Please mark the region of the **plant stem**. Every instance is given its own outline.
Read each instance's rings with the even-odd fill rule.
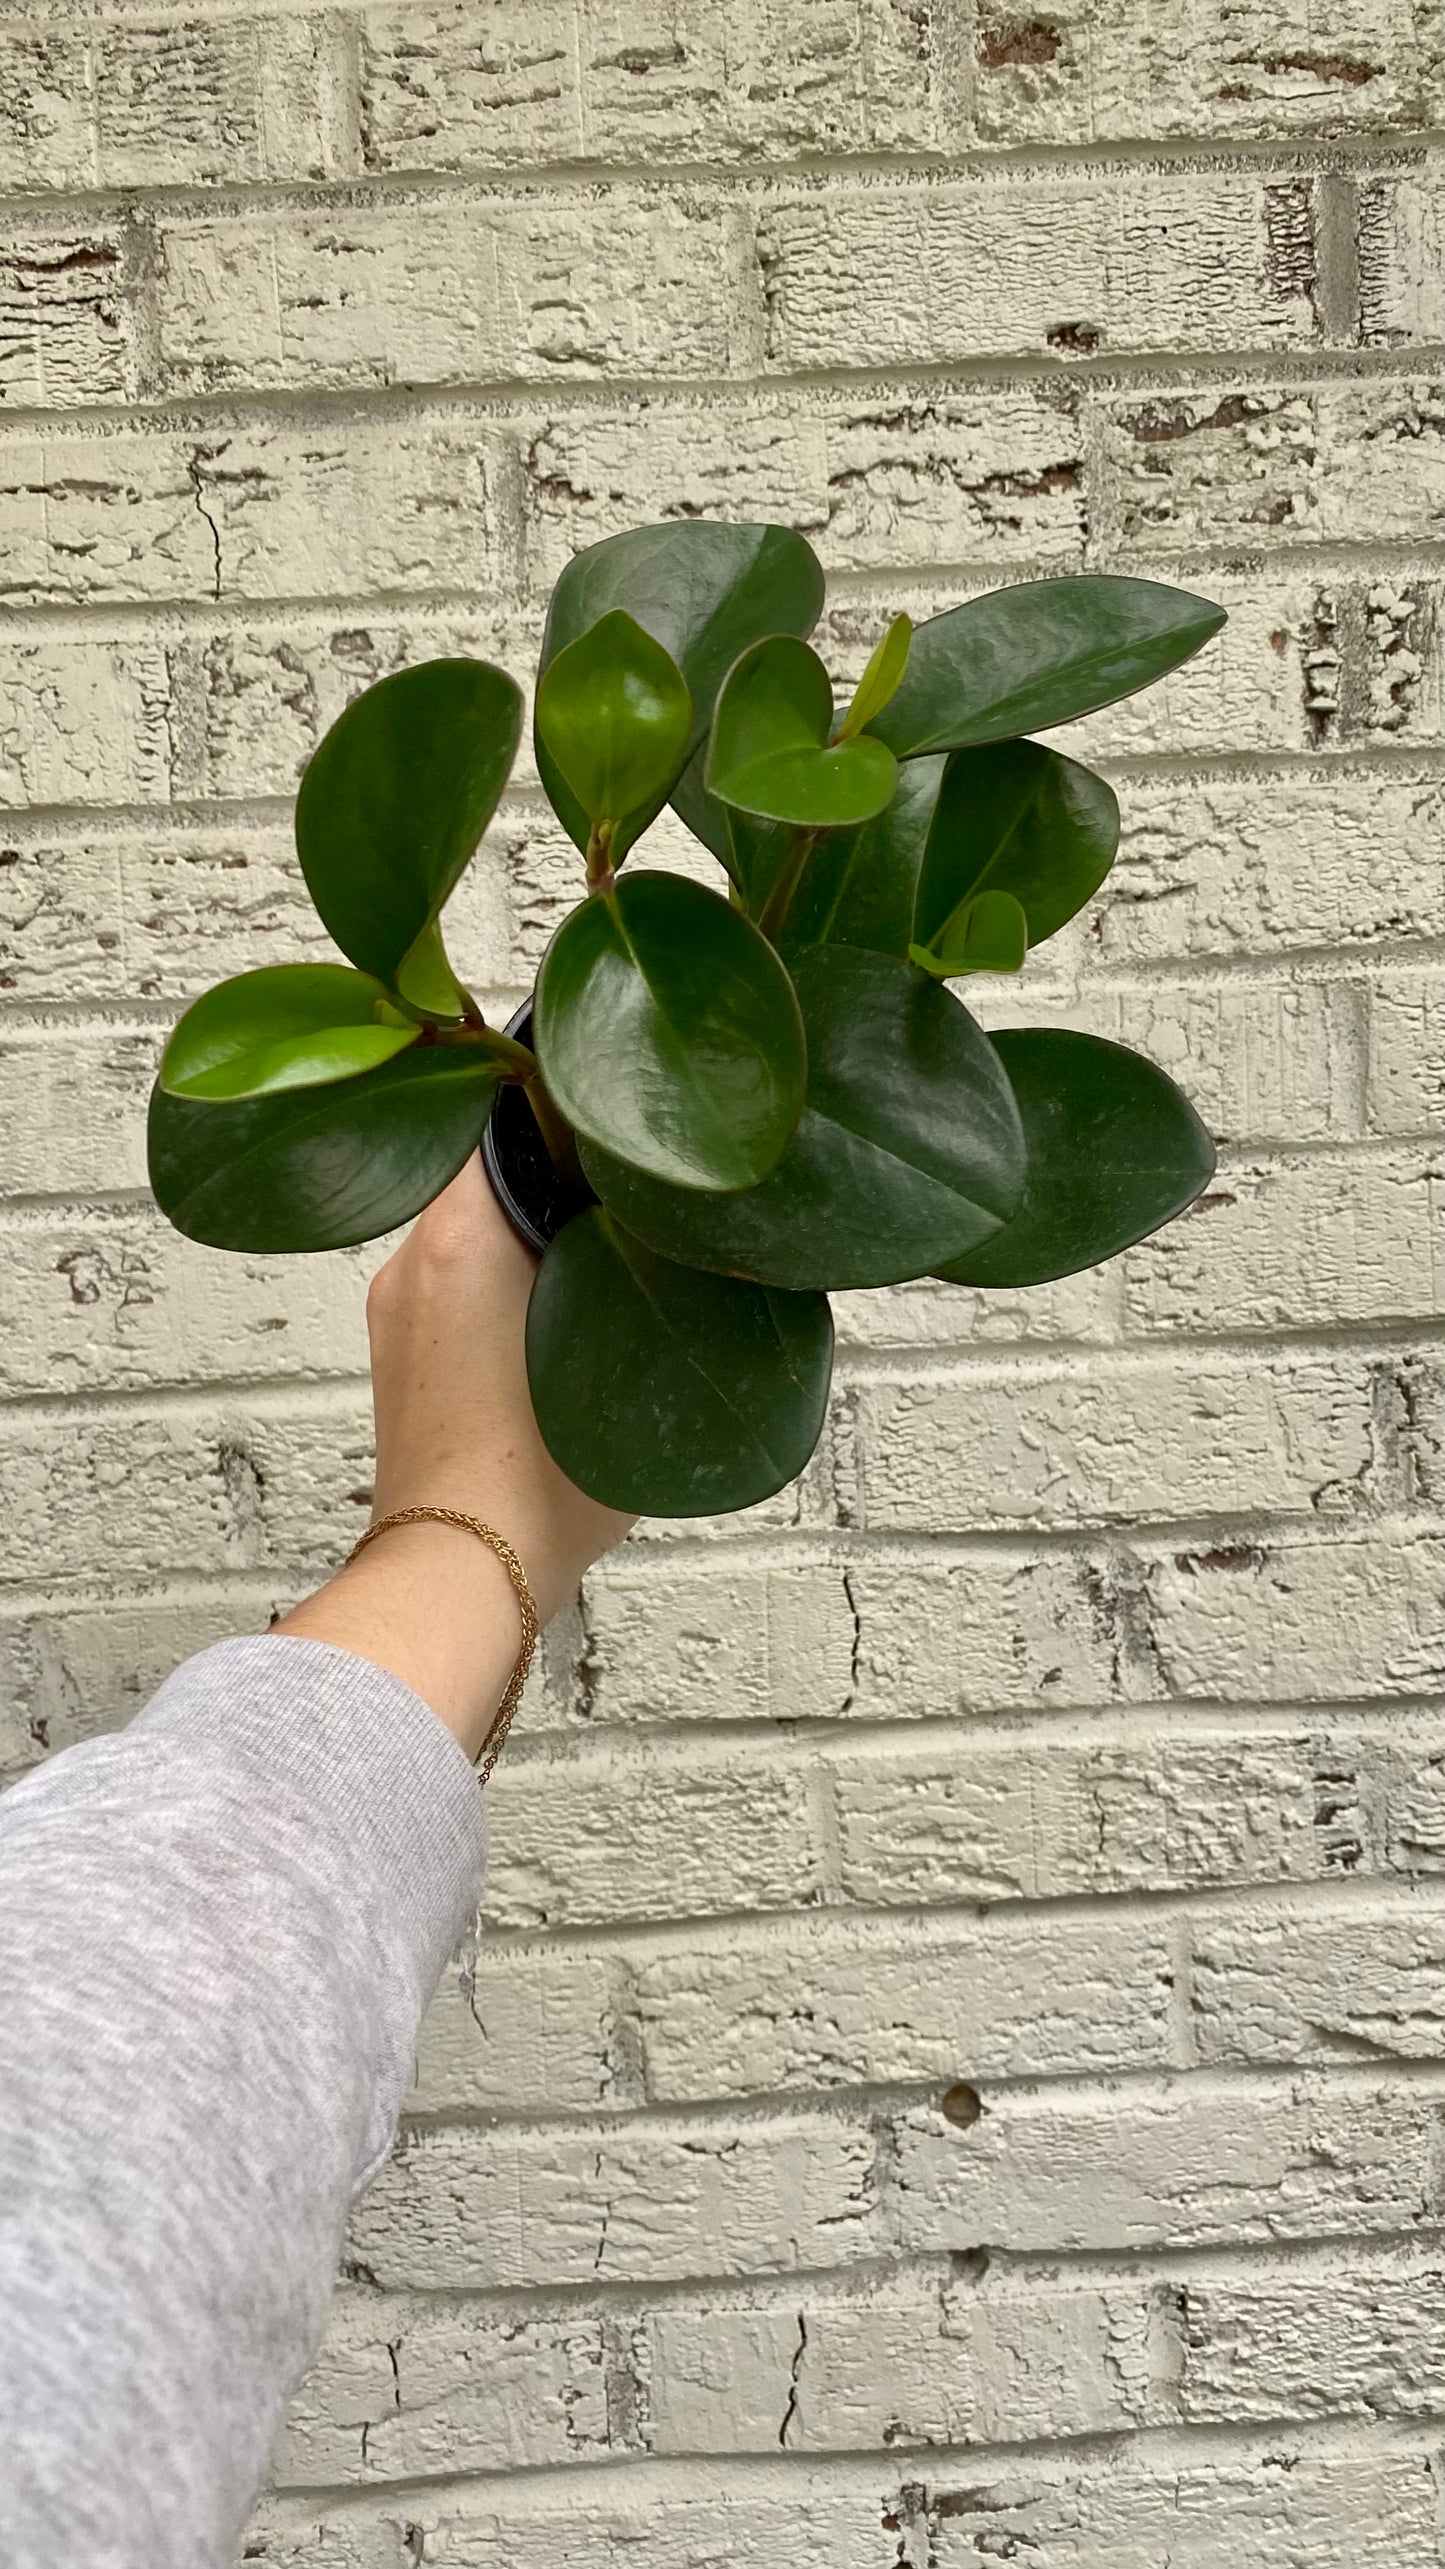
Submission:
[[[423,1030],[422,1040],[453,1048],[466,1048],[488,1053],[498,1061],[508,1079],[528,1083],[537,1072],[536,1056],[528,1047],[480,1021],[451,1026],[434,1024]]]
[[[578,1151],[575,1131],[561,1114],[547,1091],[539,1069],[534,1066],[533,1074],[524,1082],[526,1096],[558,1176],[575,1185],[585,1184]]]
[[[757,922],[761,932],[775,942],[785,922],[808,859],[821,835],[821,830],[815,827],[798,829],[769,892]]]
[[[607,895],[615,888],[616,878],[610,855],[614,824],[608,819],[593,821],[586,853],[587,880],[589,892]]]

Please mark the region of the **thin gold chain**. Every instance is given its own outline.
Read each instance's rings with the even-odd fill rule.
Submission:
[[[540,1624],[527,1574],[514,1548],[501,1534],[478,1518],[447,1507],[422,1505],[403,1508],[380,1519],[363,1534],[348,1556],[347,1567],[381,1534],[399,1525],[432,1520],[466,1529],[489,1547],[504,1564],[516,1596],[522,1624],[521,1650],[494,1721],[476,1761],[479,1785],[484,1787],[499,1757],[521,1697],[534,1655]]]

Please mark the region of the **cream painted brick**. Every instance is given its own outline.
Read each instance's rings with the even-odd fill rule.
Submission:
[[[713,1719],[722,1708],[729,1718],[764,1719],[804,1712],[829,1718],[845,1711],[852,1688],[855,1624],[842,1568],[824,1564],[794,1565],[781,1560],[766,1569],[648,1562],[626,1553],[586,1581],[588,1719],[600,1723]]]
[[[0,809],[53,804],[105,805],[164,801],[171,790],[176,669],[162,639],[138,635],[129,642],[51,632],[37,621],[23,635],[11,630],[0,636]]]
[[[803,201],[784,200],[761,219],[758,244],[767,300],[769,365],[776,371],[828,366],[916,366],[992,355],[1126,353],[1159,346],[1191,350],[1309,345],[1319,333],[1309,296],[1313,257],[1306,182],[1160,174],[1144,192],[1122,174],[1031,176],[929,187],[892,183],[836,188]]]
[[[1167,1930],[1158,1923],[1001,1935],[950,1924],[915,1930],[896,1922],[853,1919],[813,1931],[796,1924],[764,1940],[757,1933],[636,1963],[635,1992],[647,2092],[660,2105],[713,2098],[923,2081],[1093,2074],[1170,2065],[1175,2054],[1171,2007],[1172,1958]]]
[[[1116,1271],[1098,1267],[1043,1287],[972,1289],[923,1279],[885,1291],[856,1291],[831,1297],[839,1348],[901,1349],[1067,1342],[1105,1345],[1118,1338],[1119,1279]]]
[[[1365,2058],[1438,2060],[1445,2028],[1445,1937],[1433,1887],[1426,1902],[1370,1912],[1359,1908],[1280,1919],[1204,1920],[1193,1930],[1191,1966],[1191,2004],[1201,2055],[1208,2060],[1317,2063]]]
[[[160,1047],[160,1034],[83,1026],[70,1029],[59,1040],[54,1033],[5,1028],[0,1035],[0,1126],[8,1136],[0,1185],[7,1196],[54,1195],[60,1177],[66,1191],[80,1196],[145,1188],[145,1105]]]
[[[0,542],[6,566],[4,594],[18,604],[195,600],[257,600],[480,589],[505,585],[492,491],[497,469],[495,441],[475,422],[417,424],[406,417],[377,424],[230,426],[188,435],[70,433],[0,442]]]
[[[998,0],[985,0],[978,19],[976,117],[982,135],[1003,143],[1053,144],[1176,137],[1190,139],[1389,131],[1438,122],[1445,89],[1445,50],[1436,13],[1421,0],[1340,0],[1323,19],[1307,0],[1250,0],[1225,8],[1210,0],[1184,0],[1166,13],[1141,11],[1126,0],[1055,0],[1032,20]]]
[[[1345,1360],[1240,1365],[1182,1363],[1170,1371],[992,1372],[861,1384],[856,1395],[865,1523],[872,1530],[943,1532],[990,1526],[1059,1526],[1264,1509],[1310,1513],[1327,1484],[1352,1481],[1370,1461],[1368,1377],[1363,1367]]]
[[[639,2102],[623,2021],[627,1993],[625,1965],[608,1956],[542,1946],[489,1953],[484,1945],[473,1957],[450,1965],[423,2022],[410,2107],[427,2114],[458,2109],[509,2115],[583,2113]]]
[[[81,405],[125,400],[131,389],[133,307],[124,233],[116,224],[99,223],[85,228],[24,226],[14,228],[0,258],[0,398],[16,405],[68,410]]]
[[[1215,1330],[1257,1331],[1432,1316],[1439,1311],[1445,1286],[1440,1261],[1443,1168],[1436,1153],[1381,1151],[1344,1160],[1314,1155],[1296,1161],[1225,1164],[1188,1216],[1130,1254],[1125,1265],[1129,1324],[1146,1335],[1196,1327],[1202,1314]]]
[[[218,219],[161,229],[161,356],[165,382],[174,389],[353,387],[413,383],[503,383],[519,379],[598,380],[637,373],[712,374],[727,371],[743,347],[749,326],[725,280],[740,273],[745,243],[740,212],[703,201],[646,205],[630,193],[580,212],[572,201],[362,206],[332,214]]]
[[[13,23],[0,30],[0,183],[8,190],[36,191],[43,186],[65,189],[88,189],[95,181],[94,64],[86,27],[62,22],[46,27]]]
[[[582,10],[582,87],[586,152],[609,160],[652,159],[664,154],[710,162],[822,157],[874,151],[929,153],[947,145],[951,120],[946,76],[941,76],[939,41],[951,12],[935,0],[813,0],[803,9],[775,0],[718,12],[704,0],[591,0]]]
[[[1100,408],[1102,494],[1097,532],[1111,552],[1163,557],[1198,548],[1300,542],[1420,542],[1445,528],[1445,387],[1437,379],[1366,380],[1286,389],[1209,387],[1109,401]]]
[[[932,569],[945,563],[1039,562],[1059,571],[1081,566],[1086,530],[1082,442],[1074,387],[1054,383],[814,394],[806,401],[774,393],[695,404],[645,399],[554,413],[526,435],[523,457],[528,579],[548,586],[574,550],[666,511],[791,524],[807,535],[829,569]]]
[[[482,6],[461,6],[461,0],[411,0],[402,7],[371,7],[360,12],[360,135],[363,166],[371,171],[490,170],[576,160],[582,153],[578,10],[573,0],[482,0]]]
[[[417,2478],[448,2471],[521,2469],[606,2458],[613,2444],[608,2425],[608,2377],[612,2332],[599,2317],[533,2318],[503,2310],[429,2309],[422,2303],[376,2304],[371,2296],[343,2296],[335,2305],[322,2349],[278,2436],[271,2464],[277,2486],[294,2488]]]
[[[1160,1691],[1182,1697],[1241,1702],[1382,1700],[1445,1694],[1445,1551],[1430,1532],[1326,1544],[1219,1545],[1158,1559],[1147,1576],[1143,1617],[1160,1674]]]
[[[1442,281],[1445,202],[1438,165],[1427,161],[1418,174],[1379,178],[1363,185],[1360,192],[1358,251],[1362,338],[1368,345],[1406,347],[1439,342],[1445,334],[1445,285]]]
[[[1380,2236],[1438,2222],[1440,2099],[1414,2090],[1303,2080],[1268,2094],[1182,2081],[1151,2095],[1009,2094],[985,2101],[983,2116],[964,2132],[922,2109],[902,2119],[888,2176],[888,2198],[902,2247],[918,2254],[988,2245],[1033,2254],[1218,2246],[1339,2235]]]
[[[1210,2276],[1191,2276],[1186,2288],[1183,2372],[1177,2391],[1181,2411],[1188,2419],[1352,2416],[1406,2420],[1428,2415],[1445,2348],[1441,2343],[1445,2282],[1438,2262],[1396,2256],[1388,2261],[1362,2260],[1345,2268],[1215,2282]]]
[[[802,2114],[770,2118],[766,2124],[630,2125],[619,2129],[487,2130],[461,2126],[410,2134],[350,2216],[350,2254],[385,2288],[586,2285],[709,2274],[742,2276],[853,2262],[876,2252],[882,2241],[875,2175],[875,2137],[865,2120]]]
[[[1372,1130],[1390,1136],[1439,1135],[1445,1115],[1445,972],[1427,971],[1373,976],[1370,984],[1368,1053],[1369,1117]]]
[[[412,2569],[418,2537],[441,2569],[553,2569],[564,2553],[568,2569],[628,2569],[642,2556],[650,2569],[777,2569],[918,2569],[933,2548],[932,2569],[972,2569],[1007,2544],[1045,2569],[1156,2569],[1166,2527],[1171,2569],[1291,2569],[1340,2569],[1342,2555],[1365,2558],[1388,2524],[1393,2569],[1438,2569],[1437,2498],[1430,2444],[1332,2447],[1276,2430],[1264,2441],[1171,2455],[1045,2456],[968,2464],[960,2477],[944,2455],[932,2464],[840,2458],[812,2467],[801,2456],[781,2474],[701,2461],[632,2466],[583,2485],[569,2474],[504,2481],[497,2492],[418,2489],[342,2509],[308,2497],[272,2506],[254,2538],[262,2569]]]
[[[1312,769],[1234,776],[1206,771],[1180,777],[1127,776],[1119,780],[1124,826],[1118,858],[1090,913],[1092,935],[1105,962],[1151,964],[1181,957],[1278,955],[1312,947],[1354,949],[1436,934],[1445,909],[1445,786],[1437,775],[1317,763]]]

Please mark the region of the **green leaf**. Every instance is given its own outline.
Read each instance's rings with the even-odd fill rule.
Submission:
[[[791,982],[771,945],[720,896],[678,875],[641,870],[581,904],[560,926],[544,957],[536,988],[533,1038],[550,1095],[578,1132],[653,1174],[685,1187],[726,1190],[754,1183],[778,1160],[802,1109],[806,1070],[802,1024]]]
[[[541,659],[544,672],[563,649],[614,609],[624,609],[671,655],[687,685],[693,704],[693,749],[705,738],[719,686],[734,660],[752,642],[770,633],[808,634],[822,608],[824,583],[820,565],[804,539],[786,527],[679,520],[622,533],[584,550],[563,570],[551,597]],[[538,766],[549,798],[575,843],[584,850],[590,833],[587,814],[543,745],[538,745]]]
[[[1118,843],[1120,809],[1111,788],[1087,768],[1034,741],[1012,740],[954,754],[947,762],[919,878],[913,933],[920,943],[935,944],[944,921],[963,901],[985,890],[1007,891],[1024,907],[1031,947],[1053,934],[1091,898],[1112,866]]]
[[[693,727],[692,706],[686,683],[667,651],[628,613],[618,608],[606,615],[553,658],[540,680],[536,703],[536,738],[562,775],[593,827],[603,826],[612,863],[618,863],[671,788],[689,751]]]
[[[966,603],[915,629],[907,670],[896,694],[870,728],[899,758],[984,743],[1057,726],[1138,691],[1191,657],[1226,621],[1224,610],[1190,593],[1154,582],[1100,575],[1084,575],[1018,585]]]
[[[543,1438],[564,1472],[595,1500],[629,1512],[682,1518],[741,1508],[767,1498],[796,1476],[811,1456],[822,1427],[831,1373],[833,1334],[827,1302],[822,1295],[781,1294],[677,1265],[632,1239],[606,1211],[596,1208],[566,1226],[546,1252],[529,1304],[526,1341],[530,1387]]]
[[[296,840],[304,877],[324,925],[349,959],[428,1012],[459,1016],[463,1003],[436,932],[436,920],[491,818],[515,757],[523,706],[519,689],[504,672],[481,662],[449,658],[400,672],[369,688],[331,727],[304,771],[296,808]]]
[[[1043,1284],[1104,1261],[1135,1243],[1179,1213],[1206,1185],[1216,1163],[1213,1146],[1193,1107],[1171,1080],[1144,1057],[1111,1042],[1068,1030],[1022,1029],[999,1032],[993,1040],[1018,1102],[1028,1147],[1028,1173],[1022,1202],[1011,1223],[967,1255],[938,1268],[946,1280],[989,1288]]]
[[[800,947],[822,942],[855,945],[905,958],[912,938],[917,887],[946,762],[939,756],[911,761],[899,770],[899,785],[893,799],[882,812],[853,831],[826,832],[811,853],[787,916],[787,942]]]
[[[262,969],[231,979],[209,991],[182,1016],[165,1047],[160,1069],[161,1086],[172,1094],[204,1099],[234,1099],[285,1088],[332,1083],[369,1070],[416,1041],[421,1029],[390,1011],[386,992],[377,980],[343,965],[298,963]]]
[[[850,740],[858,736],[892,700],[902,679],[910,651],[912,628],[911,619],[902,612],[893,618],[869,659],[839,731],[840,740]]]
[[[659,1184],[587,1144],[583,1164],[595,1189],[628,1227],[664,1256],[790,1289],[864,1287],[900,1282],[993,1235],[1017,1208],[1024,1180],[1023,1139],[1013,1094],[991,1044],[953,995],[895,958],[837,945],[801,956],[795,970],[809,1049],[808,1100],[793,1139],[771,1176],[746,1192],[706,1196]]]
[[[707,791],[703,780],[709,745],[704,739],[674,787],[671,805],[694,835],[723,863],[749,915],[756,916],[794,836],[786,825],[758,820],[721,802]]]
[[[807,644],[787,635],[767,638],[742,655],[728,676],[717,705],[705,775],[705,788],[723,802],[753,815],[806,827],[852,825],[869,819],[889,802],[897,784],[897,763],[877,739],[862,738],[829,745],[833,722],[832,686],[823,664]]]
[[[954,978],[977,972],[1016,973],[1021,969],[1028,953],[1028,922],[1023,908],[1010,892],[988,889],[965,897],[939,931],[932,946],[911,945],[911,961],[938,978]]]
[[[416,1214],[447,1184],[478,1144],[501,1075],[495,1061],[468,1048],[419,1045],[367,1073],[326,1088],[285,1089],[248,1100],[220,1103],[173,1097],[157,1085],[151,1100],[148,1137],[151,1185],[163,1213],[186,1235],[213,1247],[250,1252],[321,1251],[358,1242],[388,1231]]]

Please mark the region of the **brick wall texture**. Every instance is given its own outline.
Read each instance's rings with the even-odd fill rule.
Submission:
[[[317,1262],[215,1257],[169,1235],[145,1197],[142,1101],[175,1003],[225,972],[320,949],[289,847],[289,798],[317,736],[358,688],[410,660],[461,649],[529,668],[549,584],[572,548],[658,514],[773,516],[806,530],[831,572],[827,649],[854,669],[895,603],[926,614],[1000,582],[1093,567],[1178,579],[1224,599],[1233,620],[1199,664],[1072,734],[1124,797],[1125,847],[1100,900],[985,1009],[1122,1033],[1186,1082],[1220,1141],[1220,1176],[1185,1221],[1108,1269],[1029,1294],[843,1295],[831,1424],[804,1482],[749,1518],[643,1530],[554,1632],[501,1775],[483,1927],[436,2001],[398,2154],[355,2214],[329,2340],[289,2419],[246,2558],[284,2569],[1322,2569],[1445,2563],[1445,879],[1445,20],[1428,0],[379,0],[327,6],[62,4],[0,19],[0,1097],[6,1141],[0,1214],[0,1775],[130,1711],[178,1654],[264,1617],[334,1563],[365,1520],[371,1469],[359,1302],[374,1250]],[[450,922],[466,977],[502,1006],[521,995],[578,868],[524,770]]]

